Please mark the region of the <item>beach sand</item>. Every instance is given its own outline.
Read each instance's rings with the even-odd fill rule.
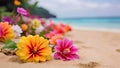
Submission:
[[[79,51],[78,53],[80,57],[80,59],[75,60],[71,61],[67,61],[57,60],[51,59],[53,60],[45,62],[39,63],[23,63],[15,56],[7,56],[2,53],[0,53],[0,68],[119,68],[120,66],[120,33],[116,32],[104,31],[88,30],[81,30],[75,29],[77,30],[74,30],[66,34],[66,38],[67,37],[72,40],[73,40],[76,47],[78,47]],[[0,46],[3,46],[2,42]]]

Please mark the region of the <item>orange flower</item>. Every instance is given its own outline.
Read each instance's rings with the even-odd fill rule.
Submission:
[[[20,1],[16,0],[14,0],[14,5],[18,6],[22,3]]]
[[[67,24],[64,28],[64,32],[67,32],[72,30],[72,28],[68,25]]]
[[[50,39],[50,44],[51,44],[55,45],[57,40],[59,39],[63,39],[63,35],[59,34],[58,34],[54,36]]]
[[[29,27],[25,24],[21,24],[21,27],[23,31],[26,31],[28,28]]]
[[[64,36],[64,32],[63,27],[59,26],[61,25],[57,25],[56,24],[55,29],[57,32],[58,33],[63,34]]]
[[[4,42],[8,39],[13,39],[14,37],[14,32],[11,25],[8,24],[8,22],[0,22],[0,41]]]
[[[21,38],[17,45],[18,50],[16,51],[16,55],[24,62],[36,62],[45,61],[50,59],[50,56],[52,52],[51,48],[48,46],[49,42],[48,40],[43,38],[44,37],[39,37],[39,35],[35,35],[35,36],[30,35],[26,37],[22,36],[24,37],[21,37]]]

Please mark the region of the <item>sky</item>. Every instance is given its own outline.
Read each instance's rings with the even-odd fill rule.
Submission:
[[[34,1],[39,1],[38,6],[41,6],[47,9],[52,13],[56,15],[58,17],[62,18],[66,18],[81,17],[106,17],[113,16],[117,17],[115,16],[120,16],[120,0],[32,0],[31,3],[34,3]]]

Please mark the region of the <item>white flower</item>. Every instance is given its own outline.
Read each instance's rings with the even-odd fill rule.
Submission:
[[[35,33],[38,34],[45,29],[44,28],[43,26],[38,26],[40,27],[36,28]]]
[[[21,26],[16,25],[12,25],[13,31],[14,29],[15,36],[16,38],[21,36],[22,31],[23,32],[21,28],[19,27]]]

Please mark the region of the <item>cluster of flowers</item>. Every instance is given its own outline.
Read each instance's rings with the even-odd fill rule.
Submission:
[[[67,32],[71,31],[71,26],[60,23],[62,24],[55,24],[55,23],[51,21],[47,23],[46,23],[44,19],[40,18],[41,19],[36,18],[34,19],[26,17],[28,14],[29,16],[29,12],[22,8],[18,7],[17,10],[18,14],[14,20],[13,21],[11,17],[3,17],[2,20],[4,22],[0,22],[0,40],[1,42],[5,42],[7,40],[16,38],[20,38],[20,39],[16,45],[16,55],[24,62],[39,62],[46,61],[51,59],[51,55],[53,51],[54,55],[54,59],[67,60],[71,60],[78,59],[79,57],[77,54],[78,50],[73,44],[73,42],[64,37],[64,34]],[[22,23],[19,21],[23,20]],[[23,19],[20,19],[21,18]]]

